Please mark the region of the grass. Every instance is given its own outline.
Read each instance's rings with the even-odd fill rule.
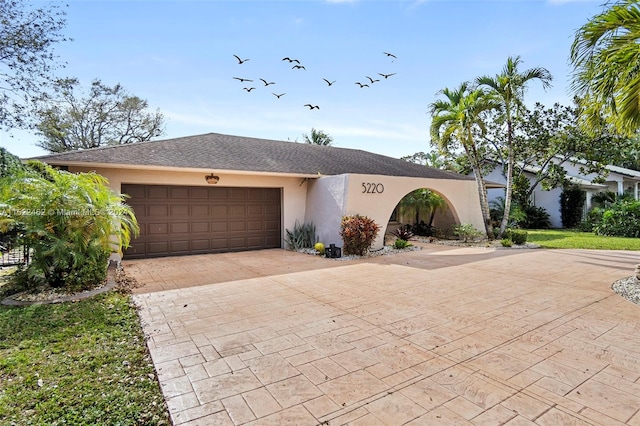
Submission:
[[[121,425],[170,425],[169,417],[146,345],[137,314],[129,296],[112,291],[80,302],[19,307],[0,306],[0,424],[63,424],[86,425],[102,424]]]
[[[528,236],[527,240],[528,242],[537,244],[544,248],[563,249],[589,249],[612,250],[640,250],[640,238],[631,238],[602,236],[589,232],[582,232],[574,230],[556,229],[548,229],[544,230],[527,230]]]

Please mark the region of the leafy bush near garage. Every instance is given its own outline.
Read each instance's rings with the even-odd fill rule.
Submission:
[[[340,234],[343,240],[343,252],[347,255],[357,255],[362,256],[369,250],[380,230],[380,226],[372,219],[366,216],[357,214],[342,217]]]
[[[124,203],[125,196],[111,190],[106,179],[95,173],[74,173],[58,170],[39,162],[31,162],[26,169],[18,171],[0,179],[0,232],[18,225],[22,230],[24,243],[31,249],[31,261],[15,278],[21,280],[22,287],[27,289],[41,283],[70,292],[86,290],[102,283],[106,276],[107,259],[112,251],[119,251],[128,246],[131,236],[137,234],[138,226],[132,209]]]
[[[297,250],[307,248],[313,248],[317,240],[316,232],[316,228],[313,222],[311,222],[300,224],[297,220],[294,225],[294,229],[292,230],[287,229],[286,232],[285,242],[288,250]]]
[[[593,229],[597,235],[625,237],[631,237],[635,238],[640,237],[640,201],[621,200],[614,203],[607,209],[603,212],[598,223],[594,224]]]

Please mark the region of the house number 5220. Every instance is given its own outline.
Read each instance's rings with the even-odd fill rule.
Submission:
[[[384,192],[384,188],[383,184],[379,183],[367,183],[363,182],[362,185],[363,189],[362,193],[368,193],[373,194],[378,193],[382,193]]]

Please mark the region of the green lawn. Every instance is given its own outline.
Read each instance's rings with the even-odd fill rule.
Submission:
[[[105,424],[114,425],[169,425],[170,421],[146,346],[136,311],[129,297],[112,291],[80,302],[22,307],[0,307],[0,424],[62,424],[85,425]]]
[[[548,229],[546,230],[527,230],[528,236],[527,242],[538,244],[544,248],[565,249],[590,249],[613,250],[640,250],[640,238],[611,237],[596,235],[592,233],[560,229]]]

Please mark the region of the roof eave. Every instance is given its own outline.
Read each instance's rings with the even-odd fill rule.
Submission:
[[[65,166],[82,167],[92,169],[106,168],[109,169],[121,169],[140,170],[159,171],[176,172],[211,173],[231,175],[247,175],[262,176],[283,177],[306,178],[319,178],[320,174],[296,173],[236,170],[213,168],[196,168],[169,166],[145,165],[136,165],[116,163],[105,163],[77,161],[64,161],[48,160],[50,161],[43,161],[52,166]]]

